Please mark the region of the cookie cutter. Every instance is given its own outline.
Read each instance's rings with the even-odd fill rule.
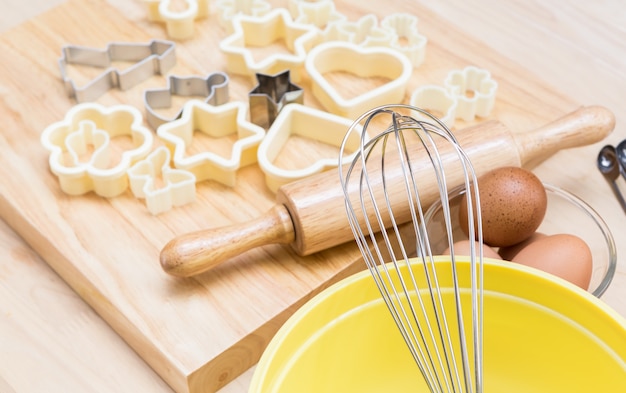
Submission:
[[[311,1],[293,0],[289,4],[290,12],[296,23],[311,25],[317,29],[318,35],[317,41],[310,46],[313,47],[320,43],[336,39],[338,35],[336,31],[338,23],[343,22],[347,20],[346,16],[337,11],[334,2],[330,0]]]
[[[123,91],[128,89],[156,74],[164,75],[176,64],[175,45],[172,41],[154,40],[147,43],[131,43],[117,42],[111,43],[104,49],[100,49],[73,45],[63,46],[62,55],[58,62],[64,84],[69,96],[74,98],[79,103],[95,100],[112,88],[118,88]],[[77,87],[74,81],[67,75],[67,67],[72,64],[96,67],[106,69],[102,73],[81,88]],[[115,61],[136,62],[133,65],[123,70],[119,70],[110,66]]]
[[[343,41],[362,46],[369,47],[376,47],[378,46],[389,47],[395,38],[393,31],[378,26],[378,18],[373,14],[368,14],[355,21],[344,21],[338,22],[332,25],[333,28],[329,31],[329,36],[326,37],[326,41]]]
[[[148,20],[159,22],[164,22],[166,26],[167,35],[173,39],[183,40],[192,37],[194,30],[194,22],[198,19],[206,18],[209,14],[209,0],[185,0],[185,7],[176,6],[180,3],[169,0],[144,0],[148,9]]]
[[[397,13],[386,16],[380,23],[382,28],[392,32],[394,36],[390,43],[390,47],[397,50],[407,56],[415,68],[419,66],[423,63],[425,57],[427,38],[419,33],[418,28],[418,18],[412,14],[404,13]],[[407,44],[402,44],[403,40]]]
[[[195,201],[196,185],[196,178],[191,172],[170,168],[170,152],[165,146],[160,146],[151,153],[144,159],[134,164],[128,171],[128,176],[131,190],[135,197],[145,199],[147,209],[151,214],[156,215],[167,211],[176,206],[181,206]]]
[[[493,109],[498,85],[496,81],[492,79],[489,71],[472,66],[468,66],[461,70],[453,70],[447,76],[444,82],[444,86],[452,91],[457,96],[458,104],[456,111],[456,118],[460,118],[466,121],[472,121],[476,116],[483,117],[487,117]]]
[[[324,108],[330,112],[348,118],[355,118],[373,107],[385,104],[403,102],[407,84],[412,74],[413,66],[407,57],[390,48],[384,47],[364,47],[352,43],[335,41],[323,43],[317,46],[310,51],[305,64],[306,69],[311,79],[312,92]],[[336,87],[325,78],[325,73],[341,71],[350,73],[360,77],[382,77],[390,80],[386,83],[349,99],[344,98],[339,92]]]
[[[235,0],[217,0],[216,7],[218,10],[218,19],[220,26],[222,26],[228,34],[232,33],[234,29],[232,20],[237,15],[249,15],[255,17],[260,17],[268,13],[272,8],[270,4],[264,0],[249,0],[245,1]]]
[[[149,125],[155,129],[164,123],[175,120],[181,116],[182,112],[182,107],[174,117],[166,117],[158,114],[154,109],[171,108],[172,96],[201,96],[205,97],[204,102],[214,105],[219,105],[229,101],[229,91],[228,89],[229,79],[228,75],[222,72],[215,72],[206,77],[194,76],[181,76],[171,75],[168,79],[168,83],[166,89],[149,89],[144,91],[144,105],[146,109],[146,118]]]
[[[172,154],[174,167],[188,171],[194,174],[197,182],[208,180],[214,180],[226,186],[233,187],[236,182],[236,171],[240,168],[256,162],[258,146],[266,134],[264,129],[248,120],[248,105],[242,101],[230,102],[217,106],[213,106],[198,100],[190,100],[184,106],[181,118],[162,125],[157,129],[157,134],[169,149]],[[198,131],[215,138],[220,138],[236,135],[238,139],[234,142],[231,154],[228,158],[210,151],[203,151],[189,156],[186,152],[193,142],[194,131]]]
[[[317,32],[314,27],[294,22],[286,9],[282,8],[277,8],[262,16],[258,17],[246,15],[238,15],[233,18],[233,24],[234,32],[219,43],[220,50],[226,55],[227,68],[230,73],[254,77],[256,73],[274,74],[284,70],[291,70],[291,80],[300,81],[302,68],[307,56],[307,51],[316,40]],[[284,54],[276,51],[260,60],[256,61],[251,51],[252,47],[266,47],[282,38],[291,53]]]
[[[265,176],[266,185],[274,193],[283,185],[338,166],[337,156],[322,158],[305,168],[291,170],[280,167],[274,163],[283,150],[290,137],[297,136],[327,144],[339,148],[346,131],[351,126],[352,120],[332,114],[322,110],[294,103],[287,106],[280,112],[258,148],[258,163]],[[350,139],[346,145],[348,149],[356,152],[361,141],[362,128],[359,126],[356,133],[350,135]]]
[[[72,107],[66,114],[64,120],[49,125],[43,132],[40,139],[45,149],[50,152],[49,163],[51,170],[58,178],[62,191],[70,195],[80,195],[93,191],[98,195],[109,198],[119,195],[125,191],[128,185],[127,170],[136,162],[149,154],[153,141],[153,135],[143,124],[141,113],[136,108],[126,105],[107,107],[94,103],[83,103]],[[111,165],[112,154],[111,139],[120,136],[131,136],[133,148],[125,150],[121,153],[119,161]],[[94,152],[89,156],[89,151],[92,146]]]
[[[290,77],[290,71],[287,70],[275,75],[269,75],[257,73],[256,76],[258,83],[249,93],[250,118],[252,122],[266,129],[274,122],[276,117],[283,107],[291,103],[298,103],[303,104],[304,96],[304,92],[302,88],[292,83]]]
[[[442,86],[436,85],[422,85],[413,92],[410,98],[410,105],[429,111],[447,126],[450,128],[454,125],[458,103],[457,97],[448,89]],[[417,117],[424,117],[418,113],[412,114]]]

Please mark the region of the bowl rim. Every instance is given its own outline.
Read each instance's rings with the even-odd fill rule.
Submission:
[[[543,185],[547,192],[555,194],[573,204],[581,210],[594,221],[602,234],[607,246],[609,255],[608,266],[605,274],[598,286],[592,291],[587,291],[598,298],[604,294],[610,285],[615,275],[617,263],[617,253],[614,238],[610,229],[602,217],[590,205],[574,194],[564,189],[549,183],[542,182]],[[428,224],[441,204],[441,199],[434,202],[426,211],[424,215],[424,225]],[[452,189],[448,193],[449,198],[457,197],[465,193],[465,186],[461,185]]]

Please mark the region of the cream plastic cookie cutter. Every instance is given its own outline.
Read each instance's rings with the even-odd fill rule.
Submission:
[[[151,214],[156,215],[167,211],[176,206],[181,206],[195,201],[196,185],[196,179],[192,172],[170,168],[171,157],[169,149],[164,146],[160,146],[151,153],[144,159],[134,164],[128,171],[128,176],[131,190],[135,197],[145,199],[147,209]]]
[[[290,69],[292,81],[299,82],[303,66],[307,56],[307,50],[317,38],[317,32],[314,27],[294,22],[286,9],[282,8],[276,8],[260,18],[246,15],[238,15],[233,18],[234,32],[220,42],[219,47],[226,57],[228,72],[235,74],[246,75],[252,78],[258,73],[267,74],[273,74]],[[254,47],[266,47],[280,39],[284,39],[286,46],[292,53],[275,53],[256,61],[250,49]]]
[[[444,124],[450,128],[454,125],[456,114],[456,110],[458,103],[457,97],[448,89],[442,86],[436,85],[422,85],[413,92],[410,98],[410,105],[429,111],[440,119]],[[422,117],[419,113],[414,113],[415,116]]]
[[[263,0],[217,0],[216,5],[220,26],[229,34],[233,33],[234,29],[233,24],[233,18],[237,15],[247,15],[255,17],[260,17],[268,13],[272,9],[271,4]]]
[[[472,121],[476,116],[483,117],[487,117],[493,109],[498,85],[496,81],[492,79],[489,71],[472,66],[468,66],[461,70],[453,70],[447,76],[444,82],[444,86],[452,91],[457,98],[458,104],[456,111],[456,118],[460,118],[466,121]],[[470,91],[470,95],[466,94]]]
[[[292,1],[289,8],[295,10],[291,14],[295,22],[313,26],[318,29],[318,37],[316,41],[309,46],[314,47],[320,43],[336,39],[338,34],[336,32],[337,24],[347,20],[346,16],[337,11],[334,2],[329,0],[323,0],[321,1]]]
[[[194,174],[197,182],[208,180],[214,180],[226,186],[233,187],[236,183],[236,171],[240,168],[256,162],[258,147],[265,135],[264,129],[248,120],[248,105],[241,101],[229,102],[216,107],[197,100],[190,100],[184,106],[181,118],[162,125],[157,129],[157,134],[160,138],[171,151],[175,168],[186,170]],[[195,130],[216,138],[221,138],[236,135],[238,139],[234,142],[230,156],[226,157],[210,151],[205,151],[190,155],[186,153],[193,140]]]
[[[175,120],[181,116],[182,112],[182,108],[172,117],[161,116],[155,109],[169,108],[171,106],[172,96],[205,96],[204,102],[214,105],[219,105],[229,101],[229,79],[228,75],[222,72],[215,72],[206,77],[194,76],[182,76],[170,75],[166,89],[149,89],[144,91],[144,105],[146,109],[146,118],[149,125],[155,129],[164,123]]]
[[[378,25],[378,18],[373,14],[368,14],[355,21],[350,21],[346,20],[332,24],[332,28],[327,35],[326,41],[343,41],[362,46],[369,47],[376,47],[378,46],[389,47],[395,38],[394,32],[383,28]]]
[[[49,163],[51,170],[58,178],[62,191],[70,195],[81,195],[91,191],[103,197],[114,197],[124,192],[128,186],[127,170],[136,162],[149,154],[153,141],[153,134],[143,124],[141,113],[136,108],[126,105],[107,107],[94,103],[83,103],[75,106],[69,110],[63,120],[49,125],[43,132],[40,139],[44,147],[50,152]],[[119,161],[111,166],[111,139],[120,136],[131,136],[133,148],[122,151]],[[90,147],[94,150],[87,161],[82,158],[89,153]]]
[[[351,120],[314,108],[295,103],[284,106],[265,136],[258,149],[258,164],[265,175],[266,185],[272,192],[276,192],[282,185],[304,178],[337,166],[338,162],[337,157],[329,158],[321,158],[308,167],[294,170],[282,168],[274,164],[276,159],[284,148],[290,137],[298,136],[327,144],[339,148],[346,131],[352,124]],[[360,125],[358,131],[351,135],[346,147],[356,152],[361,141],[361,130]]]
[[[413,66],[407,57],[390,48],[382,47],[364,47],[346,42],[327,42],[317,46],[310,51],[305,64],[306,69],[311,79],[312,92],[324,108],[330,112],[341,116],[354,119],[361,114],[374,107],[385,104],[403,102],[407,84],[412,74]],[[341,71],[350,73],[360,77],[383,77],[389,79],[389,81],[355,97],[347,99],[342,96],[335,87],[325,78],[324,74]]]
[[[152,76],[157,74],[164,75],[176,64],[175,45],[172,41],[154,40],[147,43],[137,43],[115,42],[111,43],[104,49],[93,48],[73,45],[67,45],[62,48],[62,55],[58,62],[63,82],[69,96],[74,98],[79,103],[95,100],[109,90],[115,88],[122,90],[127,90]],[[85,85],[79,88],[74,81],[68,74],[67,69],[70,64],[89,66],[105,69],[102,73]],[[113,61],[136,62],[133,65],[123,70],[111,67]]]
[[[194,22],[198,19],[206,18],[209,14],[209,0],[184,0],[185,7],[177,7],[178,3],[171,0],[144,0],[148,10],[148,19],[152,21],[161,22],[165,23],[168,37],[179,40],[187,39],[192,37],[194,33]]]
[[[381,27],[393,33],[394,37],[390,43],[390,47],[399,51],[408,57],[414,67],[420,66],[423,62],[425,57],[427,38],[419,33],[418,28],[418,17],[407,13],[396,13],[386,16],[380,23]]]

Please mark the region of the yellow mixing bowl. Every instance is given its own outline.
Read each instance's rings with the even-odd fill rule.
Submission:
[[[531,268],[495,260],[485,260],[484,329],[484,392],[489,393],[621,392],[626,390],[626,320],[592,295],[564,281]],[[250,393],[291,392],[305,393],[310,392],[429,392],[422,377],[387,309],[368,271],[363,271],[328,288],[299,309],[280,329],[263,354],[254,373],[250,388]],[[464,258],[459,271],[462,286],[468,286],[469,262]],[[437,270],[449,271],[449,257],[437,257]]]

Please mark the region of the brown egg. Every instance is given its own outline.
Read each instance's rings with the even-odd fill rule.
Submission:
[[[519,251],[512,261],[517,263],[536,268],[564,279],[586,290],[587,290],[591,279],[592,271],[592,253],[585,241],[576,236],[568,234],[554,234],[556,235],[545,236],[535,240]]]
[[[470,256],[471,252],[470,246],[471,242],[468,240],[462,240],[454,243],[453,246],[455,255]],[[502,259],[497,252],[487,245],[483,244],[483,257],[486,258],[498,259]],[[450,255],[450,248],[447,248],[443,253],[443,255]],[[478,252],[479,242],[476,241],[476,254],[478,257]]]
[[[510,261],[525,247],[531,243],[537,240],[546,236],[547,235],[539,232],[536,232],[527,239],[519,243],[515,244],[511,246],[503,247],[499,248],[498,253],[501,258],[505,260]]]
[[[478,178],[478,183],[482,220],[483,242],[493,247],[506,247],[522,242],[531,236],[537,229],[544,218],[547,206],[547,195],[542,183],[533,173],[525,169],[516,167],[503,167],[491,171]],[[459,218],[460,225],[464,232],[468,234],[467,200],[464,195],[460,205]],[[473,187],[469,192],[473,193]]]

